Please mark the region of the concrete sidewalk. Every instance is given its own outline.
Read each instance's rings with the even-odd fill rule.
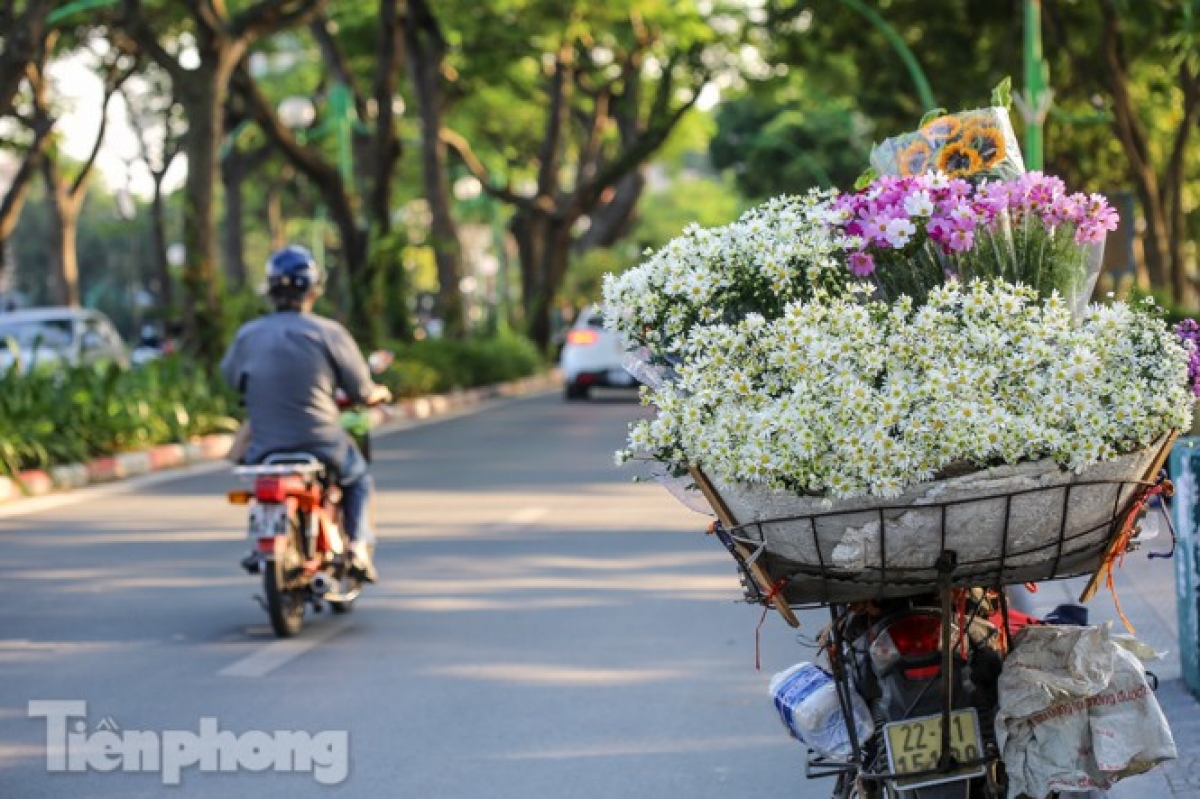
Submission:
[[[1200,702],[1184,687],[1180,663],[1174,560],[1148,560],[1145,549],[1128,554],[1115,575],[1114,588],[1122,611],[1133,626],[1139,639],[1165,655],[1163,659],[1147,666],[1159,679],[1157,698],[1171,726],[1179,754],[1178,761],[1161,765],[1146,774],[1128,778],[1117,784],[1108,794],[1111,799],[1200,799]],[[1042,584],[1031,600],[1037,613],[1044,613],[1061,603],[1076,602],[1087,580],[1081,578]],[[1088,604],[1090,624],[1112,621],[1115,631],[1125,632],[1111,593],[1103,587]],[[1161,548],[1165,542],[1155,541],[1151,551]]]

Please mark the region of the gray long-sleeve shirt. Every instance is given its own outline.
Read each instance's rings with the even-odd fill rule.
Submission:
[[[251,443],[245,461],[253,463],[275,451],[307,451],[340,469],[349,441],[339,422],[339,412],[334,395],[335,388],[341,388],[353,403],[363,403],[375,388],[366,361],[348,331],[335,321],[305,312],[274,312],[242,326],[220,365],[222,373],[228,383],[242,393],[251,425]]]

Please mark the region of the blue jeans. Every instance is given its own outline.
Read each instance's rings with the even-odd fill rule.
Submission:
[[[373,481],[367,462],[355,444],[351,442],[340,472],[339,483],[343,493],[342,505],[344,526],[350,542],[361,541],[368,543],[375,541],[369,522],[369,510],[373,489]]]

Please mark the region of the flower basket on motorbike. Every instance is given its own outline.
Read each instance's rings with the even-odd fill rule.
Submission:
[[[839,603],[916,595],[937,590],[942,552],[953,552],[955,565],[951,577],[955,585],[1005,585],[1078,576],[1096,572],[1140,506],[1140,498],[1153,486],[1176,435],[1163,435],[1150,446],[1073,473],[1048,460],[992,468],[918,484],[896,499],[865,497],[838,499],[791,494],[758,486],[712,480],[696,468],[691,474],[721,521],[726,544],[747,570],[747,597],[762,603],[781,598],[788,605]]]

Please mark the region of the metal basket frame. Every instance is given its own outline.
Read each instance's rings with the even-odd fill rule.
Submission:
[[[780,517],[740,523],[711,481],[699,467],[688,468],[695,483],[719,519],[710,528],[736,561],[748,601],[774,607],[791,627],[799,627],[799,620],[791,608],[933,593],[947,577],[936,565],[919,569],[891,566],[887,563],[887,514],[914,510],[933,511],[939,515],[939,555],[949,552],[955,564],[948,578],[952,586],[1002,586],[1031,581],[1093,575],[1081,601],[1086,601],[1094,592],[1105,565],[1113,559],[1148,492],[1162,479],[1161,470],[1179,431],[1168,431],[1149,447],[1157,452],[1140,478],[1081,480],[1069,483],[1001,491],[938,502],[895,504]],[[853,571],[837,569],[824,558],[817,530],[818,521],[843,516],[861,518],[873,513],[879,524],[879,565]],[[999,556],[982,561],[963,560],[947,543],[946,522],[948,509],[976,503],[1005,502]],[[1058,535],[1030,547],[1010,548],[1013,499],[1046,491],[1063,493]],[[798,563],[768,551],[764,525],[781,522],[808,524],[817,564]],[[1074,492],[1105,485],[1116,487],[1110,515],[1100,524],[1068,530],[1069,512]],[[1044,553],[1048,557],[1034,565],[1012,566],[1013,559]],[[1071,543],[1100,533],[1107,527],[1109,532],[1083,548],[1071,548]]]
[[[1082,481],[1071,484],[1032,488],[920,505],[883,505],[872,508],[770,518],[740,524],[726,530],[731,539],[749,550],[746,563],[761,563],[773,586],[783,580],[782,592],[792,606],[817,606],[840,601],[861,601],[931,592],[938,589],[936,567],[913,568],[889,565],[887,541],[890,515],[916,509],[938,513],[938,553],[953,549],[947,546],[946,518],[948,509],[979,503],[1004,501],[1003,525],[998,556],[975,560],[958,560],[950,577],[955,588],[978,585],[999,586],[1038,580],[1070,578],[1092,573],[1123,525],[1128,512],[1154,483],[1132,479]],[[841,569],[826,561],[818,531],[819,521],[853,517],[858,525],[864,515],[872,514],[879,524],[878,564],[857,572]],[[1047,541],[1024,547],[1010,546],[1018,531],[1011,528],[1012,505],[1014,498],[1052,491],[1062,493],[1058,535]],[[768,552],[764,526],[783,522],[806,526],[818,564],[797,563]],[[1068,530],[1069,512],[1074,492],[1101,485],[1116,486],[1112,510],[1104,522],[1079,530]],[[1043,554],[1047,556],[1043,565],[1009,567],[1012,559]],[[1107,527],[1110,533],[1086,549],[1070,546],[1074,542],[1094,536]],[[1135,489],[1122,507],[1121,499],[1127,486]]]

